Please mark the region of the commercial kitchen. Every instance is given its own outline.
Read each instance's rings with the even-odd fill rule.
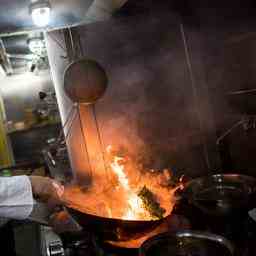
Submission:
[[[256,255],[256,69],[256,3],[252,0],[225,0],[221,1],[203,0],[157,0],[0,0],[0,237],[3,255],[12,256],[163,256],[251,256]]]

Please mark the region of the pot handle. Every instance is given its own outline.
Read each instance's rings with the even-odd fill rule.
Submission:
[[[188,199],[188,195],[185,189],[186,185],[187,184],[189,183],[191,179],[188,177],[184,175],[182,175],[179,179],[179,184],[177,190],[176,189],[175,194],[176,200],[180,200],[184,198],[187,199]]]

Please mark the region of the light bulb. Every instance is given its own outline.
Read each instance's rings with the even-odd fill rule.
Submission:
[[[38,38],[30,38],[28,41],[28,46],[30,51],[35,54],[39,54],[40,55],[45,49],[45,44],[43,40],[44,39]]]
[[[39,1],[31,4],[30,8],[32,19],[35,25],[39,27],[44,27],[48,25],[50,21],[50,17],[51,9],[50,5],[48,1]]]

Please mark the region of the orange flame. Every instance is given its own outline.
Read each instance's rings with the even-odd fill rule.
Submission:
[[[116,175],[117,175],[120,186],[124,189],[127,197],[127,208],[123,216],[121,217],[124,219],[131,220],[143,218],[150,218],[150,214],[144,209],[142,200],[139,197],[134,191],[130,188],[129,181],[125,173],[124,165],[118,163],[124,159],[120,157],[115,156],[114,159],[113,163],[110,164],[111,168]]]
[[[129,157],[120,157],[121,151],[117,152],[110,145],[107,149],[108,176],[107,180],[104,175],[94,175],[94,185],[89,188],[88,187],[84,188],[75,184],[65,188],[65,192],[63,198],[67,204],[74,208],[86,213],[104,217],[131,220],[152,220],[153,218],[141,199],[138,195],[138,193],[144,186],[150,190],[155,196],[156,200],[165,211],[164,217],[168,216],[172,211],[176,201],[175,192],[180,185],[175,184],[175,187],[172,186],[172,172],[166,169],[160,172],[154,171],[150,172],[146,171]]]

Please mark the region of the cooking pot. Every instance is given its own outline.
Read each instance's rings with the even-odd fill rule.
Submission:
[[[203,177],[191,180],[184,185],[184,188],[181,194],[186,199],[204,212],[210,215],[221,216],[227,216],[241,213],[246,212],[254,208],[256,204],[253,199],[255,198],[256,184],[256,179],[253,177],[243,175],[235,174],[218,174],[210,176]]]
[[[164,233],[156,236],[149,239],[143,243],[140,249],[139,256],[156,256],[154,255],[162,256],[171,256],[176,255],[183,256],[187,255],[210,256],[222,255],[223,256],[230,256],[234,255],[234,247],[230,241],[221,236],[205,232],[195,231],[184,231],[176,233]]]

